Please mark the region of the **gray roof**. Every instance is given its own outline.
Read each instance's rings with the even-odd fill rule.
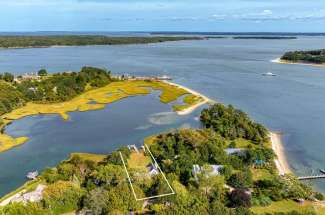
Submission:
[[[245,151],[247,150],[243,148],[227,148],[226,150],[225,148],[225,153],[226,151],[227,155],[240,154],[244,152]]]

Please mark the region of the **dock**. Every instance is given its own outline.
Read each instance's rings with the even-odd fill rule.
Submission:
[[[298,177],[298,180],[307,180],[316,179],[320,179],[325,178],[325,174],[323,174],[321,175],[307,176]]]
[[[324,169],[320,169],[322,170],[319,170],[321,174],[320,175],[316,175],[304,176],[298,177],[298,180],[305,180],[320,179],[325,178],[325,171]]]
[[[139,153],[139,151],[136,145],[129,145],[127,146],[130,151],[134,150],[135,152]]]

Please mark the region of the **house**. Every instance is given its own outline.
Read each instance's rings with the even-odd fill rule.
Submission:
[[[236,155],[241,156],[245,154],[246,153],[246,149],[242,148],[229,148],[225,149],[226,154],[229,155]]]
[[[160,173],[158,169],[157,165],[153,164],[150,164],[148,167],[149,175],[151,176],[158,175]]]
[[[24,190],[6,199],[0,203],[0,206],[4,206],[11,203],[16,202],[24,202],[22,203],[31,202],[37,202],[41,200],[43,192],[46,187],[45,185],[41,184],[40,183],[34,191],[25,193],[27,191],[25,190]]]
[[[35,191],[23,194],[22,197],[22,201],[25,202],[37,202],[41,200],[42,199],[42,195],[43,191],[44,190],[46,186],[41,184],[39,185],[38,185]]]
[[[223,165],[210,165],[206,166],[209,168],[205,169],[205,167],[200,167],[199,165],[195,164],[194,166],[193,164],[192,172],[193,176],[197,178],[197,174],[199,174],[203,172],[206,172],[206,176],[216,176],[221,174],[221,172],[220,172],[223,167]]]

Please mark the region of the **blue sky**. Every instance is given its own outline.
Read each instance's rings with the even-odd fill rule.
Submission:
[[[0,0],[0,31],[115,31],[188,31],[247,32],[325,32],[325,0],[194,0],[97,0]]]

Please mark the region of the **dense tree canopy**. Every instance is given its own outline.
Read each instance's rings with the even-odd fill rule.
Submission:
[[[285,60],[295,62],[305,62],[319,64],[325,63],[325,49],[320,49],[322,50],[304,51],[295,51],[287,52],[280,58],[283,60]]]
[[[266,141],[268,137],[267,135],[267,131],[262,125],[252,121],[248,116],[248,115],[240,110],[236,109],[230,105],[227,107],[221,104],[216,104],[211,106],[207,109],[203,110],[201,114],[201,121],[206,128],[211,128],[222,135],[223,137],[232,139],[239,138],[243,138],[252,141],[256,143],[261,143]]]
[[[14,87],[10,84],[0,80],[0,115],[11,111],[16,108],[20,107],[24,105],[26,100],[21,92]]]
[[[148,37],[112,37],[96,35],[65,35],[63,36],[0,36],[0,47],[3,48],[28,47],[38,47],[61,46],[74,46],[97,45],[106,45],[129,44],[138,44],[155,43],[167,41],[191,40],[196,39],[202,39],[199,37],[179,37],[181,36],[173,37],[162,36]]]
[[[14,76],[9,73],[0,74],[0,115],[11,111],[22,106],[29,101],[50,103],[48,102],[60,102],[69,100],[90,88],[102,87],[110,83],[112,80],[110,72],[102,69],[91,67],[83,67],[80,72],[63,73],[59,73],[47,76],[47,72],[44,68],[38,72],[42,77],[40,80],[24,79],[20,82],[13,82]]]

